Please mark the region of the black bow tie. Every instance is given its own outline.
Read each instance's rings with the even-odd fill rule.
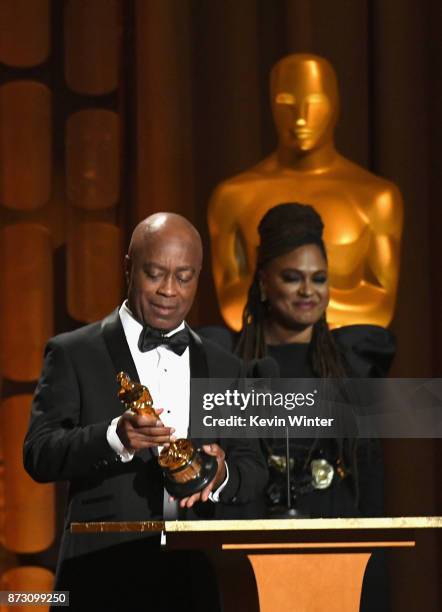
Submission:
[[[141,332],[139,338],[138,347],[141,352],[146,352],[160,346],[167,346],[178,355],[181,356],[189,345],[190,337],[187,327],[177,332],[170,336],[166,336],[166,332],[156,329],[146,325]]]

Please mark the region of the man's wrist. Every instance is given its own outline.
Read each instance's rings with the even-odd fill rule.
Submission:
[[[106,433],[106,437],[109,445],[119,457],[123,463],[131,461],[134,455],[134,453],[126,449],[122,443],[117,433],[117,425],[120,417],[115,417],[109,425]]]

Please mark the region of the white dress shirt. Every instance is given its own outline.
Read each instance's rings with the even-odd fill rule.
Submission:
[[[177,355],[167,346],[163,345],[142,353],[138,347],[139,337],[143,327],[133,316],[125,301],[119,311],[120,318],[128,345],[141,383],[148,388],[153,400],[153,407],[165,409],[159,417],[166,427],[175,427],[174,437],[179,438],[187,438],[189,426],[190,380],[189,348],[187,347],[182,355]],[[130,462],[134,455],[124,447],[116,431],[117,424],[120,417],[116,417],[109,426],[107,432],[107,439],[110,446],[119,456],[122,462]],[[221,492],[228,480],[228,468],[226,463],[226,478],[217,490],[209,496],[212,501],[218,501]],[[185,325],[183,321],[177,328],[170,331],[165,335],[169,336],[183,329]]]

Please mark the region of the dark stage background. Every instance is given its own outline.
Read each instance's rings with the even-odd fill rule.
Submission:
[[[442,188],[440,180],[442,164],[442,14],[439,0],[86,0],[0,0],[0,245],[1,259],[0,342],[3,391],[1,414],[0,562],[6,574],[35,565],[51,566],[54,556],[53,539],[60,512],[53,512],[55,490],[52,485],[38,486],[31,483],[21,469],[21,443],[27,423],[30,397],[40,370],[43,347],[48,337],[101,317],[118,305],[124,292],[121,262],[133,224],[154,211],[169,210],[182,213],[195,223],[203,235],[207,254],[199,295],[190,319],[194,325],[220,322],[210,269],[206,213],[208,198],[218,182],[249,167],[276,147],[268,93],[268,74],[273,63],[290,52],[314,52],[329,59],[337,71],[341,94],[341,113],[336,136],[338,149],[348,158],[397,183],[404,197],[405,215],[399,294],[393,326],[399,348],[392,375],[417,377],[442,376],[442,238]],[[392,515],[442,514],[441,441],[401,440],[385,443],[388,513]],[[437,612],[442,607],[440,538],[423,536],[416,551],[391,553],[393,610]]]

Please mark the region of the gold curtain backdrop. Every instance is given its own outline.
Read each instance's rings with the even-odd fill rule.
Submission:
[[[191,324],[221,323],[212,281],[206,213],[210,194],[219,182],[246,169],[272,151],[276,142],[267,89],[271,65],[290,52],[310,52],[326,57],[337,71],[342,105],[336,134],[337,148],[345,156],[399,185],[404,199],[405,217],[397,307],[392,327],[399,345],[392,375],[402,377],[442,376],[442,241],[439,235],[442,220],[440,171],[442,164],[442,93],[441,4],[435,0],[161,0],[0,0],[0,287],[0,354],[3,382],[0,440],[0,562],[2,585],[47,584],[49,574],[40,568],[53,566],[61,492],[53,485],[32,486],[21,466],[20,445],[29,410],[29,398],[41,367],[43,346],[49,336],[101,317],[118,305],[124,292],[121,261],[133,224],[154,211],[171,210],[187,216],[203,233],[205,261],[198,298],[191,314]],[[438,476],[442,468],[441,441],[398,440],[385,443],[387,501],[389,514],[442,514],[442,493]],[[433,536],[421,542],[416,553],[391,553],[393,610],[416,610],[418,601],[425,602],[425,612],[435,612],[442,607],[440,542]]]

